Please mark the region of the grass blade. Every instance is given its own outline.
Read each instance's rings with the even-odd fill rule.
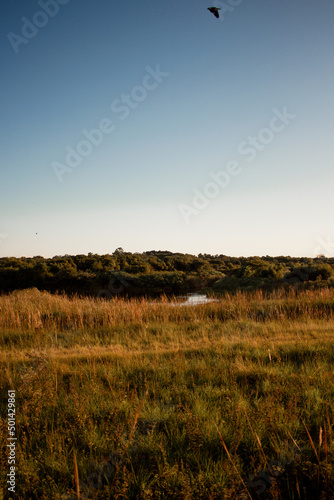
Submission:
[[[78,472],[77,461],[76,457],[75,448],[73,448],[73,452],[74,468],[74,477],[76,489],[77,500],[80,500],[80,495],[79,480],[79,476]]]
[[[251,500],[252,500],[252,498],[245,483],[242,478],[240,474],[231,457],[226,445],[218,428],[216,424],[214,423],[220,439],[226,452],[229,459],[236,473],[240,479],[250,499]]]
[[[309,439],[312,447],[314,451],[319,464],[320,464],[320,462],[319,457],[314,444],[311,436],[303,420],[302,422],[305,428]]]

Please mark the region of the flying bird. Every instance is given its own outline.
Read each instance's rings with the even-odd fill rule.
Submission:
[[[213,14],[214,14],[216,18],[219,18],[219,13],[218,11],[222,9],[215,7],[211,7],[206,10],[208,10]]]

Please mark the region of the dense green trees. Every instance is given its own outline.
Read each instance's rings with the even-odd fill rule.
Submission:
[[[319,257],[314,259],[310,258],[274,257],[229,257],[225,255],[217,255],[201,254],[197,256],[166,251],[150,251],[142,253],[125,252],[122,248],[117,248],[113,254],[100,255],[91,253],[87,255],[64,255],[46,259],[40,256],[29,258],[4,257],[0,259],[0,292],[5,293],[13,290],[34,287],[54,292],[76,293],[82,295],[110,296],[114,294],[133,295],[177,294],[206,289],[219,292],[259,288],[270,289],[281,286],[306,287],[332,286],[334,282],[334,258]]]

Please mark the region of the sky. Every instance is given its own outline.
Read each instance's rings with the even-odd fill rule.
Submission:
[[[234,256],[334,256],[334,157],[333,153],[334,123],[334,5],[332,0],[218,0],[127,0],[4,0],[1,4],[0,84],[1,130],[0,167],[0,256],[44,256],[112,253],[118,246],[129,252],[161,250],[194,254],[204,253]],[[207,9],[212,6],[220,7],[220,18],[216,19]]]

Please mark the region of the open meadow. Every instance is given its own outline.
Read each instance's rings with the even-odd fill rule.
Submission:
[[[18,291],[0,296],[1,388],[1,498],[20,500],[195,499],[234,499],[327,500],[334,498],[334,376],[334,289],[324,288],[320,290],[283,290],[266,294],[260,291],[226,294],[217,301],[190,307],[173,306],[166,297],[158,300],[117,298],[105,300],[54,295],[34,289]],[[11,496],[6,485],[8,470],[7,435],[7,391],[16,391],[16,491]]]

